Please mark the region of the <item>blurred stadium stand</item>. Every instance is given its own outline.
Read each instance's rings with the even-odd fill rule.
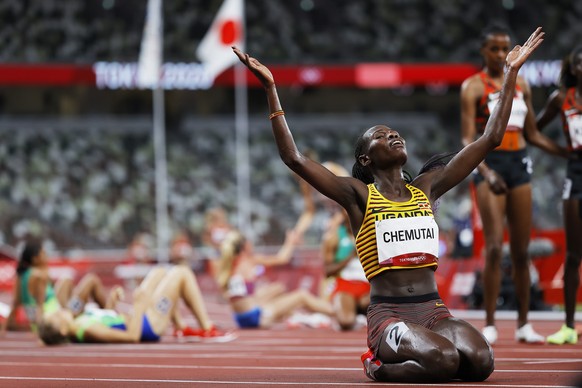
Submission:
[[[28,231],[49,231],[58,247],[126,247],[135,233],[154,230],[153,150],[151,144],[151,95],[146,91],[131,90],[109,91],[87,86],[70,85],[61,87],[10,86],[0,89],[0,156],[0,196],[2,241],[12,243]],[[520,41],[538,24],[544,26],[549,44],[543,44],[535,58],[551,60],[561,59],[582,36],[582,3],[569,1],[518,0],[486,2],[419,0],[378,0],[355,2],[344,0],[304,0],[293,2],[250,0],[246,3],[247,49],[267,63],[284,64],[387,62],[420,63],[478,63],[479,31],[492,20],[506,22]],[[403,132],[413,152],[408,167],[413,173],[430,154],[459,149],[458,88],[444,85],[422,88],[404,85],[393,89],[372,89],[309,87],[299,85],[282,88],[280,95],[301,147],[314,149],[322,160],[331,159],[351,167],[353,142],[359,131],[376,123],[386,123]],[[98,61],[137,61],[147,2],[111,0],[88,1],[62,0],[29,1],[7,0],[0,2],[0,61],[4,64],[92,64]],[[203,211],[217,204],[235,212],[233,92],[231,87],[220,87],[205,91],[167,91],[166,96],[171,215],[174,229],[186,228],[196,234],[201,228]],[[264,113],[266,109],[263,91],[250,89],[253,225],[261,244],[282,242],[284,230],[292,225],[302,206],[295,183],[276,155]],[[195,62],[194,51],[222,2],[218,0],[177,0],[164,2],[164,60]],[[559,228],[561,211],[557,205],[564,170],[553,159],[532,149],[535,164],[534,208],[536,228]],[[467,215],[453,204],[466,200],[466,187],[461,187],[440,202],[440,221],[446,231],[466,224]],[[539,110],[551,88],[534,88],[534,106]],[[556,124],[547,133],[560,138]],[[315,230],[311,242],[317,243],[319,230]],[[292,211],[279,211],[290,204]]]
[[[552,42],[541,47],[537,56],[546,59],[560,58],[580,40],[582,5],[579,1],[563,0],[498,0],[494,1],[438,0],[307,0],[280,2],[265,0],[245,0],[248,50],[257,57],[271,63],[341,63],[389,61],[420,62],[453,62],[480,61],[478,54],[480,30],[493,19],[511,26],[517,40],[525,39],[537,25],[543,26]],[[147,2],[139,0],[42,0],[3,0],[0,4],[0,18],[3,22],[0,31],[0,62],[92,63],[98,61],[134,61],[138,55]],[[221,0],[173,0],[164,2],[164,57],[172,61],[191,61],[196,45],[208,29]]]

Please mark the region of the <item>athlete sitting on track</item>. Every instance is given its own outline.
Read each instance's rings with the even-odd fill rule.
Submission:
[[[195,277],[192,271],[184,265],[177,265],[169,269],[158,267],[151,270],[134,293],[133,313],[128,317],[113,310],[86,311],[75,319],[69,310],[60,309],[44,315],[38,329],[40,338],[46,345],[55,345],[69,341],[78,342],[111,343],[129,343],[158,341],[172,320],[180,298],[184,301],[202,327],[197,335],[190,333],[190,339],[212,342],[227,342],[237,337],[234,332],[223,332],[217,329],[209,318]],[[113,288],[113,298],[122,298],[118,288]]]
[[[92,299],[102,308],[106,308],[106,292],[101,280],[93,273],[85,274],[75,287],[71,278],[61,278],[54,285],[49,277],[47,255],[40,240],[30,239],[24,244],[16,270],[17,275],[15,280],[11,310],[1,329],[2,333],[12,327],[18,308],[23,305],[32,330],[36,329],[36,325],[44,313],[54,311],[62,307],[68,308],[75,315],[81,314],[86,303]]]
[[[300,289],[287,292],[284,287],[279,284],[266,285],[263,289],[255,290],[255,286],[257,278],[257,267],[262,265],[266,266],[281,265],[289,262],[295,246],[297,237],[295,231],[288,232],[285,242],[276,255],[262,255],[254,253],[250,242],[238,231],[233,231],[228,234],[222,245],[222,255],[218,277],[218,283],[232,307],[235,320],[240,328],[268,328],[292,314],[296,309],[305,308],[311,311],[331,315],[332,311],[331,305],[326,301],[311,294],[308,290]]]
[[[442,157],[430,159],[414,180],[406,180],[401,167],[408,161],[405,142],[398,132],[384,125],[377,125],[367,130],[356,143],[353,177],[338,177],[323,166],[300,153],[285,120],[272,73],[257,60],[235,48],[234,52],[264,86],[267,95],[273,132],[280,155],[285,164],[319,191],[342,206],[347,212],[356,240],[358,254],[371,286],[371,304],[368,310],[368,351],[361,357],[366,375],[373,380],[415,382],[444,382],[455,378],[467,381],[481,381],[487,379],[494,369],[493,351],[479,331],[467,322],[453,318],[439,296],[434,273],[438,264],[438,229],[431,209],[438,198],[465,179],[502,140],[508,121],[512,105],[518,70],[543,40],[544,33],[538,27],[523,46],[516,46],[506,57],[506,75],[497,107],[488,121],[482,136],[456,153],[448,163],[442,162]]]

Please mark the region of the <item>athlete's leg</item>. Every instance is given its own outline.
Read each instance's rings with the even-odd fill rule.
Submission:
[[[450,340],[456,347],[460,356],[460,363],[457,375],[456,377],[466,381],[484,381],[494,371],[494,363],[493,352],[489,344],[476,328],[464,321],[456,318],[446,318],[436,323],[432,330]]]
[[[483,272],[484,301],[484,305],[486,313],[486,326],[494,326],[495,322],[495,314],[497,301],[500,290],[501,278],[501,267],[503,236],[506,203],[506,199],[505,195],[496,195],[490,189],[487,182],[482,182],[477,185],[476,196],[483,227],[485,246],[485,264]]]
[[[284,284],[280,282],[275,282],[259,287],[256,291],[254,295],[257,301],[257,303],[261,305],[270,301],[277,297],[278,297],[286,293],[286,288]]]
[[[531,284],[529,268],[530,262],[528,253],[528,249],[531,232],[532,205],[531,184],[523,184],[510,190],[508,195],[507,206],[508,225],[510,241],[510,250],[512,265],[512,276],[515,286],[516,298],[518,302],[518,327],[521,327],[527,323],[527,318],[530,302]]]
[[[211,329],[213,325],[207,313],[200,289],[196,279],[191,269],[184,265],[176,265],[167,271],[166,275],[163,277],[151,295],[152,301],[147,311],[147,315],[154,332],[160,334],[164,332],[173,317],[174,309],[180,298],[182,299],[198,321],[201,328],[205,330]]]
[[[374,372],[374,378],[379,381],[396,382],[411,382],[418,383],[429,382],[433,383],[450,381],[457,375],[460,363],[460,356],[454,344],[448,339],[441,335],[416,324],[395,321],[388,325],[384,331],[375,356],[383,364]]]
[[[284,318],[299,308],[305,308],[313,312],[317,312],[332,316],[333,312],[332,305],[325,300],[312,295],[309,291],[302,289],[291,292],[274,299],[262,306],[263,310],[263,314],[261,316],[260,327],[268,327]]]
[[[91,299],[97,303],[100,308],[105,308],[107,301],[107,294],[100,278],[93,273],[87,273],[78,283],[75,287],[67,303],[67,307],[72,311],[75,316],[81,313],[86,303]]]
[[[137,289],[139,291],[143,291],[147,295],[151,295],[154,291],[163,278],[167,275],[167,269],[163,267],[156,267],[151,269],[146,276],[141,282]]]
[[[574,319],[576,304],[576,297],[580,282],[579,270],[582,259],[582,219],[580,213],[580,199],[564,200],[563,205],[564,221],[566,236],[566,254],[564,270],[564,296],[566,319],[565,324],[570,328],[575,328],[575,323]]]
[[[332,300],[332,304],[335,314],[336,319],[341,329],[346,331],[353,329],[356,322],[357,311],[357,302],[355,298],[352,294],[345,292],[337,292],[334,296]]]
[[[74,284],[72,279],[67,277],[68,278],[59,278],[55,283],[54,288],[55,294],[61,306],[66,307],[70,299],[73,294]]]

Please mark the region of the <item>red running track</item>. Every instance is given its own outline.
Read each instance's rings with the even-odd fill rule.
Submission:
[[[453,382],[446,384],[392,384],[371,382],[363,374],[359,356],[365,349],[365,329],[347,333],[326,329],[290,329],[282,324],[271,330],[257,330],[239,331],[239,338],[232,342],[220,344],[194,343],[182,343],[168,335],[159,344],[87,345],[74,344],[56,347],[45,347],[38,344],[31,333],[10,332],[0,343],[0,387],[244,387],[376,387],[380,386],[403,387],[433,386],[462,387],[561,387],[574,386],[582,377],[582,344],[562,346],[517,344],[513,339],[515,319],[499,319],[500,339],[494,347],[496,358],[496,369],[487,381],[480,383]],[[552,334],[561,324],[561,313],[555,313],[550,319],[534,318],[532,324],[543,335]],[[232,328],[231,319],[221,305],[209,305],[210,313],[217,322]],[[466,318],[480,329],[483,321],[478,312]]]

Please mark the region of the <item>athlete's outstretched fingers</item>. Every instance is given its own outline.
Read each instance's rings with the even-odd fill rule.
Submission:
[[[382,336],[377,353],[377,357],[383,364],[382,373],[389,381],[412,382],[442,382],[451,380],[457,373],[460,361],[459,354],[453,343],[444,337],[419,325],[399,321],[391,323],[385,330]]]
[[[435,332],[450,340],[458,350],[460,355],[460,364],[457,377],[465,381],[483,381],[490,376],[494,369],[494,360],[492,348],[480,332],[474,327],[465,321],[455,318],[450,318],[439,321],[433,328]]]

